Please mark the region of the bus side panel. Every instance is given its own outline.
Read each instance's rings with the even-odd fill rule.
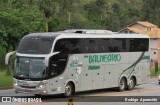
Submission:
[[[104,74],[104,81],[103,85],[104,83],[104,88],[117,87],[118,85],[118,79],[119,75],[118,77],[117,74],[119,70],[118,70],[116,65],[112,64],[111,65],[109,64],[107,65],[105,65],[104,71],[103,76]]]
[[[100,68],[96,70],[89,70],[89,71],[92,75],[93,88],[91,89],[102,89],[103,87],[104,78],[103,80],[104,72],[104,66],[102,65],[100,65]]]
[[[140,63],[137,67],[137,72],[138,70],[137,75],[138,78],[137,79],[137,84],[143,84],[148,82],[150,77],[149,75],[150,75],[149,67],[147,66],[150,65],[146,62],[147,63]]]
[[[56,77],[49,80],[50,82],[49,81],[50,92],[51,94],[55,94],[64,93],[64,89],[65,77],[66,76],[63,75]]]
[[[66,71],[68,72],[67,75],[67,79],[69,80],[73,80],[75,84],[73,85],[75,85],[75,89],[77,89],[74,91],[80,91],[81,89],[81,74],[78,73],[78,70],[83,68],[71,67],[68,66]]]
[[[81,88],[82,92],[84,90],[91,90],[93,86],[92,82],[94,82],[92,80],[93,76],[92,71],[91,73],[88,69],[88,66],[84,66],[81,74]]]

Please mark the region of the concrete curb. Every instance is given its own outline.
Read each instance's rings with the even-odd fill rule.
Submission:
[[[1,90],[13,89],[13,87],[11,86],[6,86],[4,87],[0,87],[0,91]]]

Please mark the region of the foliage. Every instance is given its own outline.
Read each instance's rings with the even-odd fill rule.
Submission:
[[[160,75],[160,67],[158,68],[158,73],[157,74],[155,73],[155,68],[154,67],[151,68],[151,70],[150,70],[150,75],[151,77],[158,77]],[[160,66],[160,65],[159,65]]]
[[[160,7],[159,9],[160,2],[157,0],[143,0],[143,6],[142,10],[143,16],[142,14],[142,19],[146,21],[149,21],[159,26],[160,26],[160,18],[159,20],[160,14]]]

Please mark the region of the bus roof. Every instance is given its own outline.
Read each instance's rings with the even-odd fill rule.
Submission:
[[[68,33],[79,33],[83,34],[81,33],[86,34],[113,34],[113,32],[109,30],[100,30],[96,29],[98,30],[92,29],[70,29],[68,30],[61,31],[59,32]]]
[[[34,33],[26,35],[24,38],[27,37],[50,37],[65,38],[149,38],[149,37],[148,35],[138,34],[129,34],[119,33],[107,34],[101,33],[103,34],[97,33],[99,34],[90,34],[76,33],[65,33],[61,32],[63,33],[59,32],[46,32],[42,33]]]
[[[136,34],[124,34],[120,33],[108,34],[86,34],[72,33],[63,33],[57,37],[62,38],[149,38],[149,36],[148,35]]]
[[[32,33],[25,36],[24,37],[24,38],[31,37],[56,37],[61,34],[53,32],[44,32],[42,33]]]

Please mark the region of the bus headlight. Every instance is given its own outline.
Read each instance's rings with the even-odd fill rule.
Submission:
[[[18,86],[18,84],[16,80],[14,78],[13,83],[13,85],[16,86]]]
[[[160,81],[160,74],[158,78],[159,78]]]
[[[17,82],[16,84],[15,82],[14,86],[18,86]]]
[[[39,83],[38,88],[42,88],[46,86],[48,83],[47,81],[43,81]]]

